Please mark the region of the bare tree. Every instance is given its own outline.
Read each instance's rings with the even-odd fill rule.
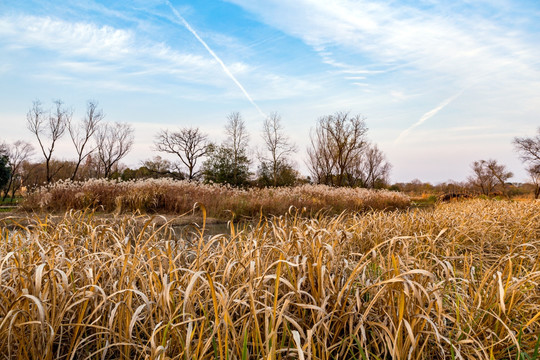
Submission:
[[[491,159],[486,162],[486,166],[490,173],[496,180],[500,186],[504,195],[509,197],[507,190],[506,182],[509,178],[513,177],[513,173],[507,170],[505,165],[498,164],[496,160]]]
[[[75,180],[77,173],[82,162],[92,153],[96,150],[96,146],[91,146],[90,142],[98,128],[100,123],[104,117],[102,110],[97,108],[98,104],[96,101],[89,100],[87,103],[86,115],[80,123],[74,124],[70,121],[68,123],[68,130],[77,153],[77,161],[72,175],[70,180]]]
[[[124,123],[119,123],[117,122],[113,124],[105,124],[99,127],[94,134],[98,151],[98,158],[99,164],[103,172],[104,177],[109,178],[112,174],[113,167],[123,158],[124,158],[131,149],[134,141],[133,129],[131,125]]]
[[[385,154],[380,150],[376,144],[368,144],[363,151],[359,164],[358,162],[357,175],[358,181],[360,186],[370,188],[375,188],[388,183],[390,171],[392,167],[390,163],[387,162]]]
[[[512,172],[507,171],[506,166],[498,163],[495,159],[488,160],[484,160],[474,161],[471,167],[473,171],[473,175],[468,178],[471,185],[479,190],[483,194],[488,196],[493,193],[497,185],[500,185],[504,194],[507,195],[506,186],[506,181],[513,176]]]
[[[54,112],[50,112],[48,117],[46,116],[39,100],[36,100],[27,114],[27,127],[36,137],[45,160],[46,170],[46,182],[49,183],[52,181],[54,174],[51,170],[50,164],[56,143],[63,135],[67,125],[70,121],[72,116],[72,111],[63,107],[63,102],[59,100],[54,101],[55,107]],[[46,142],[48,139],[48,145]]]
[[[535,188],[535,198],[537,199],[540,194],[540,178],[540,126],[535,137],[518,137],[514,138],[513,143],[517,152],[518,152],[522,161],[528,165],[527,171],[529,174]]]
[[[225,133],[228,135],[224,145],[231,150],[232,158],[232,180],[235,185],[238,181],[239,169],[247,157],[249,138],[245,124],[239,112],[233,112],[227,116],[227,121],[225,129]]]
[[[263,124],[263,129],[262,136],[265,146],[266,154],[261,154],[259,155],[261,163],[265,163],[265,166],[271,170],[273,186],[277,186],[279,174],[284,167],[289,166],[288,156],[296,150],[296,146],[292,144],[284,132],[281,122],[281,118],[278,113],[274,112],[269,115],[265,120]]]
[[[516,150],[520,155],[521,160],[530,164],[535,165],[540,164],[540,128],[539,126],[537,135],[533,137],[515,137],[513,141]]]
[[[469,183],[475,188],[479,190],[481,194],[486,195],[491,194],[495,186],[494,180],[493,178],[485,166],[485,160],[481,160],[479,161],[475,161],[471,164],[471,168],[473,171],[473,175],[469,176],[468,179]]]
[[[535,165],[537,166],[532,166],[527,169],[528,172],[535,187],[534,189],[534,193],[535,199],[539,199],[540,197],[540,165]]]
[[[538,165],[531,165],[527,170],[531,180],[534,187],[534,196],[537,200],[540,196],[540,164]]]
[[[29,143],[21,140],[17,140],[7,149],[9,165],[11,168],[11,176],[9,181],[4,191],[3,200],[7,199],[6,198],[11,190],[11,197],[13,199],[16,192],[22,185],[22,164],[29,159],[32,155],[34,151],[33,146]]]
[[[206,155],[209,150],[209,142],[206,134],[202,133],[199,128],[182,128],[175,132],[170,132],[167,130],[162,130],[156,137],[154,144],[156,150],[178,156],[182,164],[186,166],[188,170],[188,179],[193,180],[199,176],[199,171],[195,171],[198,160]]]
[[[334,159],[333,149],[331,145],[332,141],[328,133],[322,128],[318,126],[315,131],[310,133],[311,148],[307,148],[308,158],[306,163],[315,182],[319,184],[325,184],[329,185],[333,183],[335,170],[336,165]]]
[[[481,194],[486,195],[490,195],[493,191],[495,187],[495,180],[485,165],[486,161],[484,160],[474,161],[471,166],[474,174],[467,179],[473,187],[479,190]]]
[[[367,130],[364,119],[361,115],[351,116],[347,113],[342,112],[338,112],[333,115],[324,116],[318,120],[315,132],[310,135],[311,141],[311,147],[308,151],[308,160],[307,164],[312,174],[315,178],[317,182],[336,186],[353,185],[351,173],[356,163],[360,161],[362,152],[367,144],[366,136]]]

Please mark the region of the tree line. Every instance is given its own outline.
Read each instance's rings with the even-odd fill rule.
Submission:
[[[494,159],[473,161],[471,165],[472,174],[468,178],[468,185],[478,193],[486,196],[499,195],[510,197],[510,190],[513,185],[507,181],[515,175],[504,166]],[[540,197],[540,128],[539,126],[537,135],[530,137],[514,137],[513,142],[514,148],[525,165],[532,187],[532,191],[536,200]]]
[[[138,169],[130,169],[122,166],[121,161],[133,147],[134,138],[132,125],[122,123],[109,123],[104,121],[105,114],[96,101],[88,101],[85,115],[79,122],[73,119],[73,109],[69,108],[60,100],[53,101],[52,106],[46,110],[40,100],[35,100],[26,115],[26,126],[35,139],[35,147],[28,142],[20,141],[2,147],[5,173],[2,185],[5,198],[9,192],[13,196],[22,187],[32,187],[64,179],[83,180],[94,178],[119,178],[125,180],[150,177],[167,177],[212,183],[228,184],[232,186],[292,186],[300,183],[311,182],[339,186],[383,187],[387,185],[389,173],[391,168],[383,153],[367,139],[367,128],[363,117],[339,112],[335,114],[321,117],[312,132],[307,164],[311,175],[303,177],[297,169],[294,159],[299,149],[288,137],[280,115],[276,112],[272,113],[264,120],[260,134],[262,146],[254,152],[250,146],[250,136],[240,112],[232,112],[227,116],[224,129],[225,139],[221,143],[212,141],[199,127],[184,127],[160,130],[155,136],[153,149],[157,154],[172,156],[175,160],[167,160],[158,155],[143,161]],[[55,152],[59,140],[66,135],[70,137],[74,153],[73,160],[58,160]],[[42,161],[32,162],[31,158],[37,152]]]
[[[35,100],[26,115],[26,127],[35,138],[38,152],[42,157],[42,161],[32,162],[32,158],[37,149],[31,143],[19,140],[11,144],[1,144],[0,153],[6,162],[9,174],[3,182],[0,178],[0,188],[3,192],[3,201],[10,194],[12,199],[18,190],[24,187],[33,187],[63,179],[78,180],[99,177],[110,177],[119,163],[129,152],[132,148],[134,139],[132,125],[117,122],[109,123],[102,122],[105,116],[96,101],[88,101],[85,116],[79,121],[73,120],[73,109],[69,108],[60,100],[55,100],[50,108],[45,109],[40,101]],[[64,161],[54,157],[56,148],[60,139],[68,134],[74,148],[75,156],[74,160]]]
[[[88,101],[84,117],[78,121],[73,120],[73,109],[68,107],[60,100],[55,100],[50,108],[45,109],[40,101],[35,100],[26,115],[26,126],[35,139],[35,146],[23,140],[0,145],[0,187],[3,199],[14,196],[23,187],[33,187],[59,180],[86,180],[92,178],[103,178],[128,180],[152,177],[167,177],[235,186],[290,186],[307,182],[337,186],[376,188],[389,187],[389,175],[392,167],[385,155],[367,136],[368,130],[363,116],[340,112],[320,117],[311,131],[305,163],[310,175],[304,177],[297,171],[295,159],[299,150],[287,135],[280,115],[274,111],[263,122],[260,137],[262,146],[254,152],[250,146],[250,136],[240,112],[232,112],[227,116],[224,128],[225,139],[220,143],[212,141],[199,127],[184,127],[160,130],[154,137],[153,149],[156,153],[171,156],[176,160],[167,160],[158,155],[143,161],[138,169],[125,168],[120,161],[132,150],[134,142],[133,127],[127,123],[106,122],[104,113],[95,100]],[[472,173],[466,185],[487,196],[499,191],[508,196],[507,180],[514,175],[494,159],[475,161],[471,166]],[[540,127],[536,137],[515,137],[514,145],[524,163],[532,181],[536,199],[540,194]],[[54,155],[59,139],[68,135],[75,151],[72,160],[59,160]],[[31,161],[36,149],[42,161]],[[393,188],[398,189],[405,187],[396,184]]]
[[[395,184],[390,187],[392,189],[403,191],[416,195],[437,193],[440,194],[464,194],[481,195],[490,197],[495,196],[501,196],[505,197],[520,196],[532,193],[535,199],[540,199],[540,126],[536,135],[529,137],[514,137],[513,142],[515,150],[526,167],[526,170],[529,177],[529,182],[524,184],[513,184],[508,181],[515,175],[495,159],[481,160],[474,161],[471,165],[471,174],[466,181],[460,182],[452,182],[435,185],[428,183],[424,183],[417,179],[407,183],[401,183]]]

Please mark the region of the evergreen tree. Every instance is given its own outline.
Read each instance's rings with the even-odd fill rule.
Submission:
[[[9,165],[9,160],[6,152],[5,152],[0,149],[0,189],[3,189],[9,182],[11,175],[11,168]]]
[[[204,176],[205,182],[214,183],[229,184],[235,186],[244,186],[248,184],[250,174],[249,171],[249,159],[244,151],[240,151],[234,156],[234,149],[225,145],[221,145],[211,150],[206,161],[204,162],[202,171]]]
[[[293,186],[297,183],[299,176],[298,172],[289,164],[283,161],[277,162],[277,166],[275,166],[276,163],[269,161],[262,161],[257,170],[257,176],[258,174],[257,182],[259,186],[267,187],[268,186]]]

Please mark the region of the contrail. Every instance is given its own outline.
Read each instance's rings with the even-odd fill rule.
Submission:
[[[394,145],[398,143],[404,138],[415,128],[419,126],[432,117],[462,94],[465,91],[463,90],[447,99],[433,109],[425,113],[418,121],[402,132],[400,134],[394,142]]]
[[[173,13],[182,23],[196,38],[206,49],[215,60],[220,64],[224,71],[239,88],[250,102],[265,119],[267,116],[255,102],[239,81],[235,77],[221,59],[217,55],[197,33],[181,15],[172,5],[169,0],[165,0],[166,4],[169,6]]]

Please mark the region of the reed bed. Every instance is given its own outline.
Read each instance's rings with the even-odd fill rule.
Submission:
[[[371,190],[356,188],[334,188],[322,185],[305,185],[296,187],[276,188],[259,188],[242,189],[216,184],[211,185],[185,181],[177,181],[169,179],[152,179],[124,182],[109,181],[104,179],[96,179],[83,182],[66,181],[39,188],[28,195],[22,205],[23,209],[37,211],[64,211],[72,209],[82,210],[88,207],[108,212],[131,212],[136,211],[154,213],[182,214],[192,209],[194,202],[204,203],[211,217],[222,218],[230,218],[232,212],[238,216],[256,216],[260,213],[279,215],[286,213],[290,205],[313,214],[323,210],[339,213],[345,210],[357,211],[369,209],[404,208],[410,204],[409,197],[400,193],[383,190]]]
[[[192,237],[179,237],[172,226],[153,226],[150,218],[143,224],[135,216],[119,216],[113,219],[96,218],[91,211],[69,211],[60,222],[34,216],[29,226],[18,226],[23,219],[7,218],[0,234],[0,354],[9,359],[403,359],[535,359],[539,358],[540,312],[540,202],[499,202],[477,200],[439,205],[429,210],[348,212],[337,215],[323,214],[307,219],[292,209],[285,216],[262,218],[258,223],[230,226],[230,234],[204,236],[204,225],[192,228]]]

